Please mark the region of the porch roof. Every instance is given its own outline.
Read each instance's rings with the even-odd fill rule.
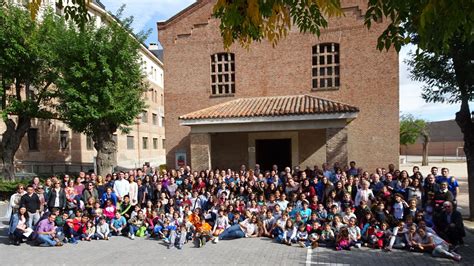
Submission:
[[[255,97],[249,98],[240,98],[219,104],[183,115],[179,117],[183,125],[223,124],[230,123],[248,123],[308,120],[347,119],[356,118],[359,111],[357,107],[343,103],[317,97],[310,95],[291,95],[289,96]]]

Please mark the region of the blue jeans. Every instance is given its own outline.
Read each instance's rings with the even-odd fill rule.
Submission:
[[[275,227],[273,231],[271,232],[273,237],[276,241],[277,242],[281,242],[283,238],[283,230],[279,227]]]
[[[56,241],[54,241],[52,237],[49,235],[42,234],[38,234],[38,242],[39,240],[40,244],[45,243],[49,245],[50,246],[54,246],[56,245]]]
[[[139,227],[131,224],[129,226],[129,233],[132,235],[136,235],[134,234],[138,231]]]
[[[241,229],[239,224],[235,224],[225,230],[219,235],[219,239],[222,240],[226,240],[239,238],[243,238],[245,237],[245,233]]]

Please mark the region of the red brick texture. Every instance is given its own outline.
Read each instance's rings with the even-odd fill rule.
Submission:
[[[225,52],[219,30],[219,21],[210,18],[214,1],[203,0],[173,20],[159,24],[159,39],[164,48],[165,79],[166,149],[168,153],[167,162],[170,166],[174,166],[174,155],[177,150],[186,150],[189,157],[189,139],[190,127],[179,126],[179,116],[241,97],[253,97],[309,94],[314,96],[345,103],[360,109],[358,116],[347,128],[347,159],[357,161],[359,166],[372,170],[378,166],[386,166],[390,163],[398,164],[399,146],[399,84],[398,55],[393,49],[383,53],[376,49],[377,38],[385,28],[385,23],[375,23],[369,31],[363,24],[364,1],[343,1],[345,16],[330,20],[329,24],[330,28],[322,31],[320,38],[310,34],[302,34],[294,30],[274,48],[269,42],[254,43],[248,51],[234,44],[229,51],[235,54],[236,93],[231,97],[211,97],[210,56],[215,53]],[[340,44],[340,76],[341,84],[338,90],[312,91],[312,46],[326,42],[335,42]]]

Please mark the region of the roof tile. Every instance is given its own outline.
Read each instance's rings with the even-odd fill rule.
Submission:
[[[193,112],[180,116],[179,119],[184,120],[213,119],[226,118],[247,117],[270,116],[303,115],[312,114],[345,113],[359,112],[358,108],[350,105],[309,95],[293,95],[290,96],[256,97],[248,98],[241,98],[229,101]]]

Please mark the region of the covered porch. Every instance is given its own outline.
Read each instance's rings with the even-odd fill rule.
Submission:
[[[280,170],[287,166],[312,166],[323,162],[347,164],[348,152],[347,145],[349,138],[347,125],[358,116],[358,108],[345,104],[315,97],[310,95],[289,96],[241,98],[200,110],[180,117],[181,125],[191,127],[190,140],[190,160],[192,168],[198,170],[217,168],[223,169],[228,168],[238,169],[240,165],[244,164],[252,168],[258,163],[263,170],[271,169],[272,164],[277,164]]]

